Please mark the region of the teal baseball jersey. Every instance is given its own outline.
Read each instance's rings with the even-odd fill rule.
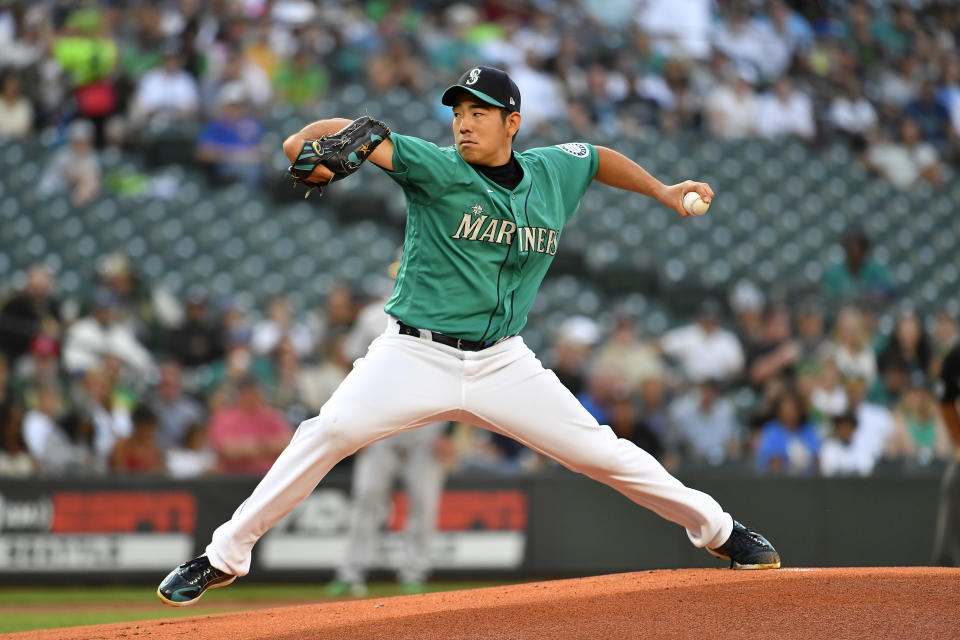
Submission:
[[[513,153],[523,170],[523,179],[512,191],[498,185],[468,164],[454,147],[442,147],[415,137],[391,134],[394,145],[393,170],[386,173],[403,188],[407,204],[407,223],[403,256],[392,295],[384,310],[409,325],[469,340],[495,340],[521,331],[538,289],[558,249],[564,225],[574,215],[599,166],[596,149],[588,143],[571,143]]]

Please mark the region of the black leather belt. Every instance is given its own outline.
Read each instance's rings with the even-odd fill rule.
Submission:
[[[499,340],[481,341],[475,341],[458,338],[446,335],[432,330],[429,334],[432,341],[466,351],[478,351],[490,347]],[[398,320],[399,330],[400,334],[421,338],[424,337],[419,329],[406,324]]]

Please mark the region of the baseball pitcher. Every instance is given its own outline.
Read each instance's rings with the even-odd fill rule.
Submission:
[[[391,298],[386,304],[387,326],[315,418],[302,422],[288,447],[229,521],[217,528],[204,554],[174,569],[158,587],[159,598],[171,605],[193,604],[206,589],[226,585],[249,572],[252,548],[262,535],[307,496],[337,462],[362,447],[393,434],[444,420],[465,421],[510,437],[576,471],[611,486],[636,503],[684,527],[691,543],[729,561],[734,568],[759,569],[780,567],[780,556],[766,539],[735,521],[711,496],[683,485],[648,454],[595,420],[519,337],[536,293],[562,239],[564,224],[573,216],[586,189],[595,181],[650,197],[685,217],[684,195],[695,191],[706,204],[714,195],[708,184],[687,180],[667,187],[631,160],[611,149],[579,142],[515,152],[512,141],[521,124],[521,95],[515,83],[502,70],[481,66],[470,69],[442,95],[442,103],[452,108],[453,147],[440,147],[421,139],[392,133],[385,124],[365,116],[354,121],[331,119],[312,123],[283,142],[294,179],[316,189],[349,176],[368,160],[382,169],[403,189],[408,206],[403,256]]]

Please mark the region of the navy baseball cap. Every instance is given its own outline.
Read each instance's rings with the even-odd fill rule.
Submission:
[[[459,78],[458,83],[447,88],[442,97],[441,103],[447,106],[454,106],[454,100],[458,91],[464,90],[474,95],[484,102],[505,109],[509,112],[519,112],[521,101],[520,92],[517,86],[505,71],[487,66],[478,66],[467,71]]]

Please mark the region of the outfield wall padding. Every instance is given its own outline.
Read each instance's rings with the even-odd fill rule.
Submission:
[[[690,545],[681,528],[634,504],[607,487],[562,469],[531,476],[457,475],[448,481],[440,512],[438,533],[432,548],[438,577],[497,576],[508,578],[581,575],[666,568],[718,566],[719,561]],[[155,580],[176,564],[202,552],[213,529],[226,519],[255,486],[256,478],[208,478],[190,481],[132,477],[89,480],[0,480],[0,583],[123,583]],[[763,532],[779,548],[785,566],[881,566],[930,564],[940,480],[936,473],[859,479],[767,478],[710,472],[679,473],[681,480],[714,496],[733,516]],[[339,469],[330,474],[305,503],[264,537],[256,547],[250,579],[322,581],[329,578],[346,548],[346,525],[350,507],[349,472]],[[384,514],[385,533],[377,550],[379,573],[385,576],[401,562],[407,497],[398,489]]]

